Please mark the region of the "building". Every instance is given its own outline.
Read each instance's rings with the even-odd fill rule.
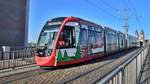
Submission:
[[[141,46],[144,46],[145,44],[145,35],[143,29],[142,29],[139,36],[139,41]]]
[[[28,16],[29,0],[0,0],[0,46],[25,46],[27,45],[28,29]]]
[[[142,42],[144,42],[145,38],[145,35],[143,30],[141,30],[139,40]]]

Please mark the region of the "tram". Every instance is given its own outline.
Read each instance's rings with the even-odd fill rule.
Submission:
[[[39,66],[49,67],[52,66],[60,66],[65,65],[78,63],[98,58],[103,57],[107,54],[109,54],[117,52],[123,50],[127,48],[131,48],[136,47],[137,38],[133,36],[129,35],[128,36],[128,41],[126,42],[124,34],[118,31],[112,29],[108,27],[102,26],[86,20],[80,18],[74,17],[56,17],[58,18],[54,18],[46,22],[39,36],[39,38],[37,44],[37,50],[35,58],[36,64]]]

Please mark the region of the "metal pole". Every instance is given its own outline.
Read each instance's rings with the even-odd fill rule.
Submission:
[[[142,66],[142,53],[140,53],[140,57],[141,63],[140,61],[141,65],[140,70],[141,72]]]
[[[15,55],[14,51],[12,51],[13,63],[12,62],[13,66],[12,64],[13,69],[15,69],[14,64],[15,64],[14,60],[15,62]]]
[[[127,9],[125,9],[124,24],[124,26],[123,26],[125,30],[125,35],[127,48],[128,46],[128,18]]]
[[[120,84],[125,84],[125,75],[124,70],[126,69],[122,68],[121,72],[122,70],[122,83]]]
[[[137,84],[137,77],[138,79],[137,74],[137,66],[138,68],[137,63],[137,56],[136,58],[136,84]]]

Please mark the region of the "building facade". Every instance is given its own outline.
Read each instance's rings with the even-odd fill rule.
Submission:
[[[28,29],[28,18],[29,0],[0,0],[0,46],[25,46],[27,45]]]
[[[145,35],[143,29],[142,29],[140,33],[139,40],[139,41],[144,42],[145,40]]]
[[[142,29],[139,35],[139,38],[140,46],[145,46],[145,35],[143,29]]]

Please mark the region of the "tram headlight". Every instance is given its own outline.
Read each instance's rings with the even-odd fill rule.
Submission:
[[[43,49],[39,48],[37,48],[36,53],[36,55],[43,55],[44,53],[43,54]]]
[[[36,55],[41,56],[50,56],[52,52],[52,49],[46,49],[38,48],[36,54]]]
[[[48,56],[50,56],[52,52],[52,51],[53,50],[49,49],[45,51],[45,55]]]

